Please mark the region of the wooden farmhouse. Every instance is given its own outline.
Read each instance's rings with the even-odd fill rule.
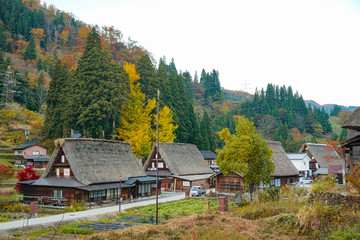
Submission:
[[[43,175],[40,179],[31,181],[20,182],[21,190],[25,201],[32,201],[35,199],[44,202],[57,202],[63,204],[69,204],[73,201],[98,202],[109,202],[118,200],[120,195],[120,180],[121,182],[121,195],[123,199],[145,197],[156,195],[156,179],[152,177],[147,176],[132,151],[129,143],[106,140],[78,138],[80,139],[67,138],[55,140],[55,149],[48,165]]]
[[[175,191],[179,190],[181,191],[188,190],[193,186],[202,186],[202,188],[209,188],[209,179],[213,174],[213,172],[208,165],[195,145],[182,143],[159,143],[158,168],[159,168],[158,172],[159,177],[167,179],[160,186],[166,191]],[[146,162],[143,167],[143,168],[148,176],[156,176],[156,144],[154,144]]]
[[[46,168],[47,165],[50,159],[50,158],[47,154],[47,148],[34,142],[27,142],[24,144],[13,148],[15,157],[14,156],[15,164],[15,165],[20,166],[32,166],[36,169],[41,169]]]
[[[217,172],[211,179],[211,180],[214,184],[216,187],[216,192],[219,193],[230,193],[243,192],[246,190],[245,187],[245,182],[243,177],[241,174],[233,172],[229,172],[226,176],[221,172]]]
[[[335,150],[331,145],[323,144],[310,143],[307,143],[303,144],[299,151],[299,153],[307,153],[313,162],[316,161],[316,166],[317,170],[313,172],[313,175],[324,175],[333,174],[333,172],[338,170],[342,168],[342,163],[343,161]]]
[[[351,170],[353,169],[354,165],[360,163],[360,108],[357,108],[353,113],[344,120],[342,127],[348,129],[348,139],[342,142],[340,145],[343,149],[343,152],[346,157],[346,164],[350,169]]]
[[[278,187],[283,186],[297,182],[299,176],[299,172],[289,159],[280,142],[274,141],[268,141],[266,142],[270,145],[269,146],[273,151],[274,152],[271,158],[275,165],[275,170],[271,175],[274,179],[272,180],[270,185],[273,186]],[[260,186],[261,187],[262,183]]]

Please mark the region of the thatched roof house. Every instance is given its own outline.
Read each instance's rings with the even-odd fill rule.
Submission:
[[[55,141],[55,149],[48,165],[43,175],[39,180],[24,182],[19,183],[23,186],[24,191],[24,195],[33,196],[39,196],[56,197],[60,199],[66,199],[66,203],[76,200],[82,200],[90,202],[117,199],[119,195],[120,182],[121,180],[121,188],[127,188],[121,191],[123,198],[154,195],[154,192],[156,179],[152,177],[147,177],[145,172],[132,151],[129,143],[107,140],[98,139],[72,138],[60,139]]]
[[[280,142],[274,141],[267,141],[269,145],[269,146],[273,151],[274,152],[271,158],[275,165],[275,170],[271,175],[271,176],[276,177],[297,176],[299,175],[299,172],[294,165],[293,165],[288,156],[284,150]]]
[[[163,184],[165,188],[180,190],[184,190],[184,187],[190,187],[191,185],[198,184],[195,182],[202,180],[208,180],[213,173],[213,172],[204,159],[196,146],[192,144],[182,143],[159,143],[159,173],[161,177],[165,177],[169,180]],[[154,176],[156,172],[156,144],[154,144],[146,162],[143,167],[143,168],[148,176]],[[179,186],[175,186],[180,184],[181,181],[186,185]],[[174,180],[175,177],[177,180],[177,184]]]
[[[360,131],[360,108],[357,108],[354,112],[345,119],[341,127],[344,128],[352,129],[353,130]]]
[[[342,142],[341,142],[340,146],[344,149],[346,149],[343,154],[346,155],[347,163],[351,170],[353,168],[354,164],[358,164],[360,161],[360,108],[357,108],[352,114],[345,119],[343,123],[342,128],[347,128],[348,130],[348,139]]]
[[[146,175],[132,151],[129,143],[108,140],[94,139],[80,139],[69,138],[65,139],[59,139],[55,141],[55,147],[56,147],[49,163],[49,167],[44,172],[43,177],[51,176],[53,172],[53,164],[60,152],[64,153],[74,175],[76,180],[86,185],[107,182],[118,182],[120,175],[125,182],[130,177],[135,177],[146,176]]]

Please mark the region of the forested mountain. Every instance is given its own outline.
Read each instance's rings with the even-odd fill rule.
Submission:
[[[343,110],[351,111],[351,112],[355,110],[359,106],[346,106],[333,104],[329,104],[321,105],[316,102],[317,101],[309,100],[305,100],[305,103],[313,107],[320,108],[320,109],[324,108],[327,113],[330,114],[335,109],[333,108],[340,107],[341,112]]]
[[[319,138],[332,136],[332,130],[329,120],[329,116],[324,110],[307,106],[299,93],[293,93],[291,87],[268,85],[266,90],[257,91],[253,97],[247,93],[222,89],[218,71],[214,69],[208,72],[203,68],[199,76],[196,71],[193,76],[188,71],[177,70],[174,58],[168,63],[164,57],[155,62],[149,52],[129,38],[125,43],[121,31],[111,27],[90,26],[76,19],[72,14],[61,11],[51,6],[41,5],[39,0],[0,0],[0,51],[4,53],[0,59],[0,72],[5,74],[0,76],[1,80],[0,93],[8,99],[1,98],[2,109],[10,108],[9,102],[16,102],[35,112],[45,116],[41,141],[70,136],[72,130],[78,130],[86,137],[114,139],[142,142],[136,150],[138,156],[145,156],[150,143],[154,141],[154,129],[156,125],[154,100],[157,96],[157,89],[160,89],[160,106],[162,114],[159,121],[164,141],[172,141],[196,144],[202,150],[215,150],[223,145],[216,133],[227,127],[234,134],[237,116],[242,115],[253,120],[261,133],[268,139],[281,141],[290,151],[296,151],[296,147],[301,144],[305,137]],[[175,133],[167,136],[166,131]]]

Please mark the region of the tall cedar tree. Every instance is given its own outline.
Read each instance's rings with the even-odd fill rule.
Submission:
[[[24,57],[23,55],[24,60],[32,60],[36,59],[36,51],[34,37],[35,36],[31,35],[28,46],[27,47],[24,53]]]
[[[216,147],[216,140],[215,142],[216,137],[209,117],[206,111],[204,111],[203,117],[200,123],[200,131],[201,141],[198,146],[200,150],[208,150],[215,151]]]
[[[86,137],[103,138],[111,138],[114,130],[113,127],[115,122],[119,117],[119,110],[129,90],[129,84],[127,75],[122,66],[111,61],[109,52],[102,50],[100,37],[93,26],[88,36],[85,50],[78,64],[73,81],[71,97],[71,104],[69,104],[68,114],[71,114],[71,120],[72,126],[82,130]]]
[[[69,89],[68,86],[68,78],[69,78],[66,66],[58,59],[54,67],[52,79],[50,83],[49,88],[48,94],[46,100],[46,104],[47,106],[45,114],[45,120],[44,124],[46,133],[48,138],[53,139],[65,137],[69,136],[69,126],[68,122],[66,118],[66,114],[64,114],[67,103],[67,99],[68,95],[66,94]]]
[[[236,172],[243,175],[246,183],[249,184],[253,183],[258,184],[260,183],[269,184],[272,178],[271,175],[275,169],[274,164],[271,159],[273,152],[263,137],[255,132],[256,129],[253,123],[248,120],[244,117],[239,117],[237,121],[236,132],[232,136],[227,128],[223,129],[219,134],[220,138],[225,141],[225,145],[223,149],[218,151],[217,163],[219,166],[221,171],[225,174],[229,172]]]
[[[155,70],[151,61],[147,53],[146,55],[141,56],[137,63],[136,64],[136,70],[140,77],[139,81],[141,90],[146,96],[146,99],[152,99],[156,98],[157,94],[157,89],[160,89],[160,87],[158,79],[155,74]]]
[[[160,61],[158,69],[156,75],[157,80],[159,84],[160,94],[160,105],[165,106],[167,106],[173,109],[173,97],[171,93],[171,90],[169,80],[169,76],[167,71],[166,70],[166,65],[162,58]]]

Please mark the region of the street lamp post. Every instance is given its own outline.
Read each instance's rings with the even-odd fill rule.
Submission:
[[[121,180],[122,182],[122,178],[120,175],[119,180],[120,178],[119,189],[119,213],[121,213],[121,206],[122,194],[122,190],[121,187],[122,189],[121,183],[122,185]]]

